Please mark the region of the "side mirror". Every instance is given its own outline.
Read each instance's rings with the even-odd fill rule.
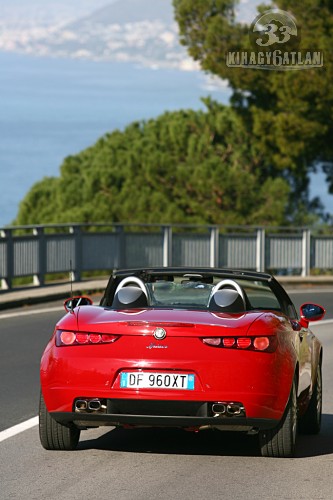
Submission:
[[[76,307],[81,306],[93,305],[93,302],[89,297],[85,296],[76,296],[78,297],[74,297],[66,299],[64,303],[64,307],[67,312],[73,312],[73,311]]]
[[[315,304],[309,303],[305,303],[307,304],[303,304],[300,308],[301,318],[300,323],[302,327],[308,327],[309,322],[313,321],[312,322],[321,320],[324,316],[326,312],[324,308],[322,306]]]

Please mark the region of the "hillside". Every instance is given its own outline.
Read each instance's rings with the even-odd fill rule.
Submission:
[[[106,26],[114,24],[122,25],[128,23],[137,23],[147,21],[154,21],[158,20],[170,26],[174,21],[172,3],[168,0],[162,0],[158,1],[154,0],[118,0],[112,4],[107,5],[97,10],[90,15],[74,23],[67,28],[72,29],[80,29],[85,24],[99,25]]]
[[[128,61],[151,67],[165,67],[185,69],[197,69],[198,65],[189,58],[184,48],[180,45],[178,35],[178,27],[173,18],[172,0],[118,0],[103,7],[99,8],[89,15],[80,16],[72,22],[54,26],[34,27],[25,29],[21,28],[17,31],[2,29],[2,36],[0,40],[0,49],[45,56],[86,59],[100,61]]]

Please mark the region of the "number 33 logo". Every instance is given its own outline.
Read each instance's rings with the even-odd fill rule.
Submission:
[[[260,15],[253,21],[250,31],[250,37],[253,44],[262,47],[268,47],[274,44],[285,44],[290,40],[292,36],[297,37],[298,35],[298,31],[295,18],[288,12],[277,9],[271,9]]]
[[[263,27],[264,35],[268,38],[264,41],[263,38],[258,38],[256,41],[257,45],[262,46],[269,46],[278,43],[283,44],[289,41],[292,35],[292,31],[291,27],[287,26],[281,26],[280,28],[275,24],[270,23]]]

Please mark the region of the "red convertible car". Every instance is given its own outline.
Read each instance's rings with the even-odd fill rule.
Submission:
[[[304,304],[298,313],[286,292],[273,276],[263,273],[205,268],[160,268],[153,269],[120,270],[113,273],[99,305],[95,306],[88,297],[73,297],[64,302],[67,313],[58,323],[41,359],[40,438],[43,447],[50,450],[72,450],[77,446],[81,430],[98,426],[149,427],[171,427],[194,431],[210,429],[237,431],[258,436],[262,455],[273,457],[289,457],[294,455],[297,432],[318,433],[320,429],[322,398],[322,346],[308,327],[310,321],[321,320],[326,310],[315,304]]]

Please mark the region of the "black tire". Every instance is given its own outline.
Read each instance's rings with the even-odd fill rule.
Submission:
[[[295,452],[296,439],[297,433],[297,401],[296,384],[294,380],[292,387],[287,407],[284,415],[278,426],[272,429],[259,431],[259,440],[262,456],[267,457],[284,458],[293,457]]]
[[[68,451],[76,449],[80,435],[80,430],[76,428],[73,424],[68,425],[63,425],[55,421],[48,412],[42,394],[40,395],[39,418],[39,429],[40,441],[43,447],[47,450],[59,450]]]
[[[321,367],[322,366],[318,365],[317,370],[317,377],[310,402],[308,407],[305,413],[299,420],[299,431],[304,434],[319,434],[321,427],[322,405],[322,372]]]

